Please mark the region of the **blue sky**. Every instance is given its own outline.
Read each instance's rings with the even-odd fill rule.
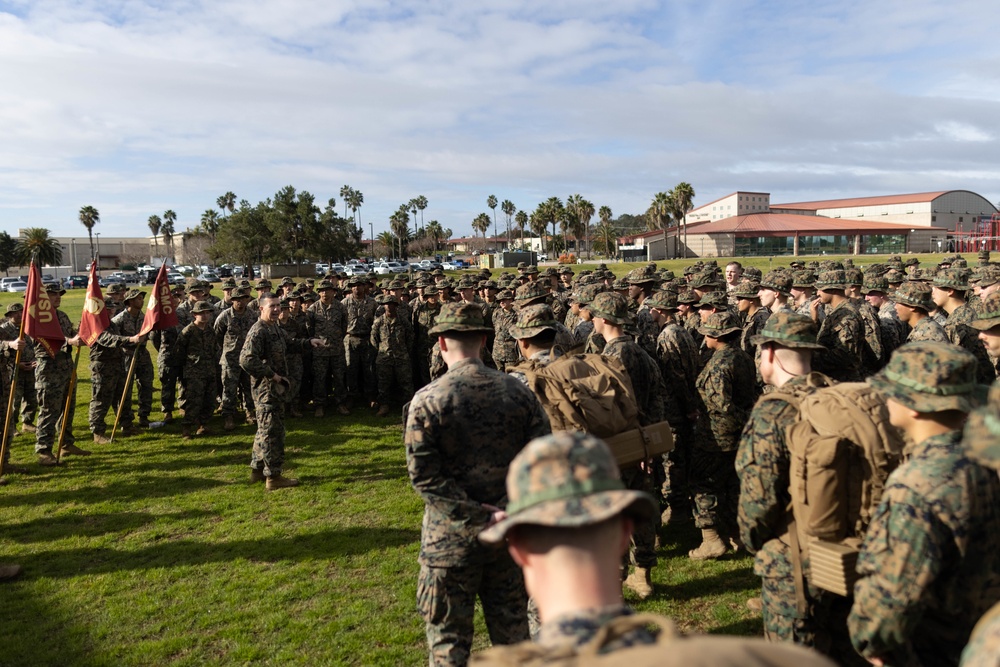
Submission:
[[[655,193],[688,180],[701,204],[738,189],[770,192],[777,202],[948,189],[972,189],[994,202],[1000,198],[997,121],[1000,116],[1000,49],[993,33],[1000,20],[1000,5],[962,0],[847,0],[833,4],[808,2],[594,0],[502,1],[286,0],[144,1],[0,0],[0,229],[44,225],[60,236],[84,234],[76,214],[83,204],[99,208],[103,236],[144,234],[148,215],[174,209],[180,230],[191,225],[228,189],[254,203],[290,184],[326,203],[346,183],[364,192],[363,224],[380,232],[398,205],[422,193],[430,202],[424,215],[465,236],[491,193],[530,212],[543,199],[577,193],[618,213],[642,213]]]

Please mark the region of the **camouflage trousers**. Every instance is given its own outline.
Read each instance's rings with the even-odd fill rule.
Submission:
[[[630,560],[637,568],[652,569],[658,563],[655,548],[657,522],[660,517],[653,517],[645,521],[636,520],[631,538]],[[621,472],[621,477],[627,489],[641,491],[652,494],[652,481],[650,475],[636,465]]]
[[[344,342],[345,349],[346,383],[348,393],[355,398],[363,398],[373,402],[376,398],[377,386],[374,371],[375,352],[366,336],[365,337],[347,335]]]
[[[222,393],[221,412],[223,416],[233,416],[242,407],[248,415],[254,415],[255,411],[251,388],[250,376],[236,362],[230,363],[224,358],[221,365],[221,389]]]
[[[411,371],[411,363],[409,357],[403,358],[393,358],[381,355],[376,359],[375,368],[378,388],[377,399],[381,405],[389,405],[395,398],[400,403],[405,403],[411,399],[414,392]],[[396,392],[391,392],[395,386]]]
[[[690,452],[689,465],[689,482],[694,504],[693,511],[696,526],[701,529],[715,528],[721,531],[722,537],[739,535],[736,517],[739,498],[739,479],[735,469],[736,451],[714,451],[693,447]]]
[[[15,392],[15,410],[19,407],[20,413],[20,419],[23,424],[33,424],[36,418],[36,414],[38,409],[37,392],[35,385],[35,372],[33,369],[28,371],[22,370],[18,373],[18,379]]]
[[[314,350],[312,356],[312,396],[314,403],[317,407],[325,406],[328,395],[332,394],[334,404],[339,405],[347,399],[346,368],[346,356],[339,353],[334,347],[326,350]]]
[[[50,452],[57,442],[64,418],[68,421],[63,444],[75,444],[72,428],[76,404],[75,388],[70,401],[68,412],[64,415],[67,396],[73,370],[73,357],[65,352],[58,352],[55,357],[38,366],[36,374],[36,382],[39,407],[35,452]]]
[[[174,412],[176,405],[176,387],[178,380],[178,369],[170,364],[172,363],[166,355],[161,354],[158,357],[157,363],[160,386],[160,391],[161,409],[163,413]]]
[[[662,464],[657,471],[657,477],[660,484],[660,498],[663,508],[669,507],[673,513],[689,514],[691,510],[691,501],[688,474],[692,432],[690,428],[686,426],[679,429],[672,429],[674,441],[674,449],[667,453],[662,455]]]
[[[286,359],[287,371],[288,372],[289,386],[285,396],[286,404],[290,405],[298,402],[302,384],[303,366],[302,355],[298,354],[289,354]]]
[[[431,351],[430,347],[415,345],[413,355],[412,364],[413,372],[412,377],[416,389],[422,388],[431,382],[430,371],[430,365]]]
[[[214,411],[216,388],[214,364],[213,367],[206,369],[202,372],[186,370],[182,381],[183,389],[180,402],[180,408],[184,411],[183,424],[190,426],[207,424]]]
[[[152,410],[153,388],[153,371],[152,362],[147,352],[140,350],[139,356],[136,360],[132,382],[126,389],[126,400],[122,412],[121,423],[131,423],[134,419],[132,407],[133,387],[137,388],[138,400],[138,414],[140,420],[147,420]],[[128,366],[131,362],[131,357],[127,355],[125,368],[123,372],[127,374]]]
[[[279,476],[283,468],[285,448],[284,449],[285,429],[283,420],[284,410],[283,405],[272,405],[257,401],[256,408],[257,430],[253,441],[252,454],[250,466],[253,470],[262,472],[265,477]]]
[[[124,383],[125,377],[118,363],[110,365],[90,362],[92,396],[89,407],[89,425],[91,432],[101,435],[107,433],[106,418],[109,409],[114,419],[120,401],[124,392]]]
[[[6,377],[4,373],[0,372],[0,404],[6,408],[8,397],[7,392],[10,388],[11,378]],[[8,464],[10,457],[11,444],[15,432],[16,424],[13,417],[9,425],[9,430],[7,440],[7,446],[4,450],[3,461],[4,465]],[[0,424],[0,439],[2,439],[4,430],[7,424]]]
[[[491,550],[491,557],[484,563],[444,567],[432,567],[421,564],[417,587],[417,607],[424,621],[430,657],[429,664],[433,666],[465,666],[469,660],[474,631],[473,621],[477,594],[481,602],[485,620],[491,642],[495,645],[512,644],[530,639],[526,611],[527,597],[521,572],[505,550]]]

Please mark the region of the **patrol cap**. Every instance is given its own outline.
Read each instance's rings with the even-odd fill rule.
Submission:
[[[992,385],[987,400],[984,405],[970,413],[964,427],[963,444],[968,457],[980,464],[995,470],[1000,470],[1000,379]]]
[[[479,305],[470,303],[446,303],[442,307],[436,319],[435,325],[427,332],[432,335],[439,335],[451,332],[480,332],[485,333],[491,331],[490,327],[485,326],[482,309]]]
[[[509,335],[516,339],[532,338],[547,330],[556,331],[558,324],[550,306],[546,304],[533,304],[521,308],[518,313],[516,324],[509,327]]]
[[[726,309],[728,306],[728,298],[725,293],[716,291],[704,294],[698,302],[698,308],[707,307],[711,307],[719,309]]]
[[[124,301],[129,301],[136,298],[144,297],[145,293],[137,289],[132,289],[127,291],[124,297]]]
[[[921,309],[929,313],[933,311],[935,306],[931,298],[931,293],[930,288],[917,281],[910,280],[903,283],[897,288],[893,294],[893,300],[897,303],[912,307]]]
[[[605,442],[590,434],[563,431],[531,440],[511,463],[506,480],[508,502],[506,518],[481,532],[478,539],[489,544],[501,543],[512,528],[522,525],[573,528],[597,524],[623,513],[642,521],[651,518],[657,510],[653,497],[645,492],[628,490],[623,483],[614,457]]]
[[[816,280],[815,287],[820,290],[845,290],[848,285],[847,277],[844,270],[836,269],[821,272]]]
[[[206,301],[198,301],[192,309],[192,313],[196,314],[204,312],[213,312],[214,308]]]
[[[790,297],[790,291],[793,285],[793,281],[791,275],[785,271],[776,269],[768,272],[762,279],[760,283],[762,288],[766,288]]]
[[[760,333],[750,337],[751,344],[758,346],[768,343],[773,343],[783,347],[795,349],[803,349],[822,350],[827,349],[822,345],[817,343],[818,329],[816,324],[810,317],[797,313],[778,310],[769,317]]]
[[[625,325],[633,323],[634,317],[629,310],[625,297],[615,291],[606,291],[597,295],[589,305],[588,309],[594,317],[602,318],[615,325]]]
[[[1000,324],[1000,291],[995,291],[989,295],[980,303],[974,320],[970,323],[972,327],[981,331],[987,331]]]
[[[738,299],[755,299],[759,298],[760,284],[748,280],[744,280],[739,283],[733,291],[734,296]]]
[[[644,303],[648,308],[669,311],[677,311],[677,295],[669,291],[664,290],[660,290],[651,295]]]
[[[968,271],[960,268],[941,269],[935,276],[933,280],[933,286],[945,289],[953,289],[964,292],[971,289],[968,283]]]
[[[716,339],[737,332],[741,330],[737,317],[726,310],[725,312],[717,312],[710,314],[702,326],[698,328],[698,332],[704,336]]]
[[[239,300],[244,299],[249,300],[251,297],[249,290],[241,287],[234,290],[231,296],[232,300]]]
[[[941,342],[919,341],[905,344],[897,349],[883,370],[868,380],[869,384],[886,396],[912,410],[922,413],[931,413],[949,410],[956,410],[967,413],[979,404],[983,388],[976,383],[977,360],[972,354],[959,346]]]
[[[24,308],[23,304],[20,302],[12,302],[6,306],[5,312],[5,316],[14,314],[19,312],[23,312]]]

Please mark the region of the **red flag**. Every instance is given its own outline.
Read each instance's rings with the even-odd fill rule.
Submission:
[[[79,330],[80,337],[88,346],[92,346],[102,332],[110,326],[110,317],[105,304],[96,274],[96,264],[92,262]]]
[[[155,329],[159,330],[167,329],[179,324],[166,274],[166,265],[162,264],[158,272],[153,289],[150,294],[140,335],[148,333]]]
[[[30,266],[27,287],[25,297],[25,314],[23,330],[24,334],[32,338],[43,346],[52,358],[65,343],[65,337],[62,330],[55,310],[42,283],[40,272],[36,264],[32,262]]]

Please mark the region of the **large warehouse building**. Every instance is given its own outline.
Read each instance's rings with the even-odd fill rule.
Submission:
[[[770,193],[738,191],[694,209],[686,216],[686,257],[821,254],[875,254],[953,250],[956,239],[967,241],[978,233],[981,220],[997,217],[997,209],[987,199],[971,191],[955,190],[898,195],[780,204],[770,204]],[[683,227],[678,234],[671,228],[665,248],[662,232],[649,232],[620,239],[620,248],[635,255],[642,248],[650,259],[685,256],[685,236]]]

